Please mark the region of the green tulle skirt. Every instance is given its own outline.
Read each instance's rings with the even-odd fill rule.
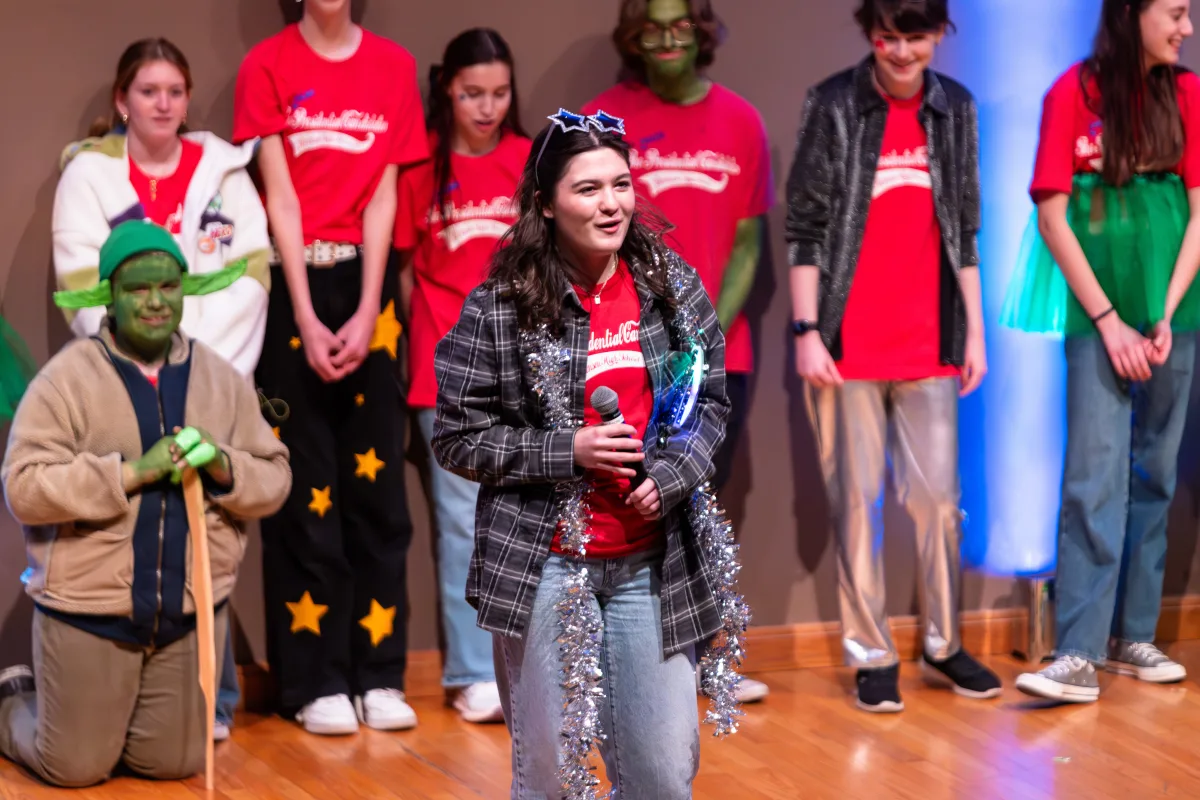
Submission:
[[[1110,186],[1095,174],[1076,174],[1067,212],[1068,223],[1077,238],[1097,279],[1122,320],[1136,329],[1146,330],[1163,318],[1167,291],[1189,218],[1188,196],[1181,179],[1175,174],[1141,174],[1121,189]],[[1027,227],[1000,318],[1003,325],[1030,332],[1060,336],[1095,335],[1095,327],[1073,294],[1039,232],[1036,210]],[[1200,329],[1200,291],[1195,280],[1172,318],[1172,329],[1180,332]]]
[[[26,389],[37,371],[37,366],[23,339],[4,319],[0,317],[0,423],[5,423],[11,420]]]

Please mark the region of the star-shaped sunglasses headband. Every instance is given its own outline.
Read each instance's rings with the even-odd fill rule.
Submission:
[[[568,111],[560,108],[557,113],[547,117],[553,124],[544,139],[535,163],[535,177],[542,156],[548,143],[552,137],[555,126],[565,133],[572,131],[586,132],[591,126],[603,133],[614,133],[624,136],[626,131],[623,119],[608,114],[600,109],[594,114],[586,116]]]

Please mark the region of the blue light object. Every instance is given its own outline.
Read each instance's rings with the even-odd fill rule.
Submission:
[[[1031,574],[1054,569],[1065,429],[1064,361],[1061,342],[1001,327],[997,322],[1023,234],[1034,207],[1028,193],[1038,137],[1043,96],[1057,76],[1090,52],[1102,0],[960,0],[949,5],[958,32],[946,36],[933,67],[965,84],[976,97],[980,112],[983,227],[980,238],[982,290],[990,371],[981,389],[961,403],[960,430],[963,507],[967,515],[962,553],[966,565],[997,575]]]

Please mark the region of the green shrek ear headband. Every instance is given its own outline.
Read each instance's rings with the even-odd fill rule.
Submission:
[[[113,299],[111,280],[118,267],[134,257],[150,253],[163,253],[178,263],[182,271],[182,293],[186,296],[207,295],[226,288],[243,276],[247,267],[246,259],[239,260],[216,272],[200,275],[188,274],[187,261],[174,238],[166,229],[150,221],[132,220],[120,224],[113,229],[99,252],[99,281],[97,285],[83,289],[58,291],[53,294],[55,305],[64,310],[75,310],[112,305]]]

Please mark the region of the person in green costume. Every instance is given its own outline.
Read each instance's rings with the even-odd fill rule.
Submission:
[[[1194,332],[1200,325],[1200,293],[1193,282],[1200,264],[1200,78],[1179,66],[1180,45],[1193,33],[1186,0],[1105,0],[1092,56],[1063,73],[1046,94],[1031,192],[1036,207],[1003,310],[1003,323],[1022,330],[1065,337],[1067,385],[1067,440],[1059,518],[1056,587],[1056,660],[1044,670],[1019,676],[1016,687],[1029,694],[1065,702],[1092,702],[1100,697],[1096,667],[1157,683],[1181,681],[1187,672],[1155,646],[1167,544],[1167,518],[1176,485],[1176,461],[1185,425],[1195,360]]]
[[[32,669],[20,665],[0,671],[0,753],[54,785],[77,787],[102,782],[121,761],[136,774],[159,779],[182,779],[203,768],[205,751],[205,706],[199,683],[194,599],[190,588],[189,525],[179,480],[185,467],[198,469],[204,487],[216,626],[217,664],[226,641],[227,604],[246,545],[245,522],[274,513],[285,501],[292,483],[287,451],[263,417],[255,389],[225,358],[179,331],[184,296],[217,292],[234,282],[246,269],[240,261],[218,272],[193,277],[171,233],[152,222],[132,221],[116,226],[99,252],[99,284],[88,289],[55,293],[55,302],[64,310],[106,306],[107,316],[97,335],[69,343],[35,376],[17,410],[0,476],[11,513],[24,528],[29,565],[22,581],[35,604]]]
[[[713,485],[720,491],[728,482],[749,411],[749,380],[754,366],[750,330],[743,313],[761,256],[765,215],[774,203],[768,136],[758,111],[743,97],[705,76],[726,31],[709,0],[625,0],[612,39],[631,77],[597,96],[582,110],[585,115],[603,112],[624,119],[626,139],[631,144],[631,170],[640,196],[657,207],[674,227],[667,241],[698,273],[716,310],[726,341],[727,390],[733,406],[724,441],[714,460]],[[761,701],[770,691],[765,683],[744,677],[737,690],[741,702]]]

